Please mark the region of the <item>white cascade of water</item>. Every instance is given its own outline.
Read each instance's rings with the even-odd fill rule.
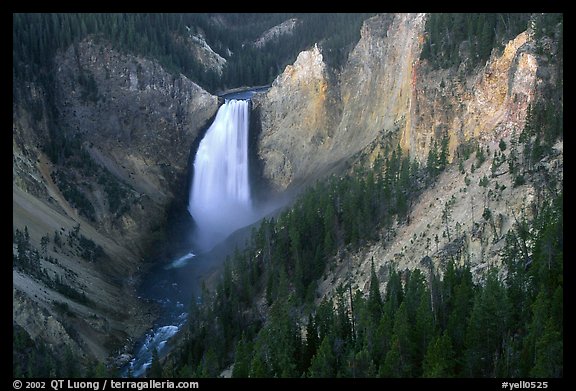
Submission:
[[[197,232],[196,241],[199,249],[206,251],[238,229],[255,221],[256,217],[253,211],[249,184],[248,161],[248,114],[249,102],[242,100],[229,100],[219,108],[215,120],[206,133],[200,144],[194,160],[194,177],[191,185],[188,210],[197,224]]]

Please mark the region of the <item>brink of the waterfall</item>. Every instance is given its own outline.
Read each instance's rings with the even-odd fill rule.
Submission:
[[[190,191],[189,205],[188,209],[197,224],[195,239],[197,247],[202,251],[206,251],[238,229],[253,222],[255,218],[252,207],[248,173],[248,114],[249,102],[242,100],[228,100],[220,108],[213,123],[207,131],[199,146],[195,157],[193,179]]]

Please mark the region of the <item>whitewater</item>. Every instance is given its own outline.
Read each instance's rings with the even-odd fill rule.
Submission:
[[[200,250],[207,251],[238,229],[255,221],[257,217],[252,207],[249,178],[248,135],[249,101],[243,100],[227,100],[220,108],[213,123],[207,131],[199,146],[195,157],[191,185],[188,210],[196,223],[195,244]]]

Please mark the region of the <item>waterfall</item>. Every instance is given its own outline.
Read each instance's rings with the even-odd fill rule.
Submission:
[[[199,144],[194,160],[189,198],[188,210],[196,222],[197,228],[195,234],[195,249],[205,253],[236,230],[254,222],[270,210],[260,206],[258,212],[253,209],[249,184],[248,149],[248,127],[249,101],[243,100],[229,99],[219,108],[214,121]],[[163,325],[155,328],[148,333],[133,358],[123,369],[122,375],[127,376],[130,370],[135,377],[145,374],[152,362],[152,353],[156,348],[161,356],[169,348],[166,343],[185,323],[188,315],[184,310],[184,304],[180,302],[184,283],[188,288],[195,283],[189,278],[192,269],[197,274],[211,262],[210,257],[205,258],[190,251],[177,257],[168,264],[153,273],[152,293],[158,288],[161,294],[153,293],[151,297],[160,304],[165,312]],[[249,99],[254,92],[251,91],[236,95],[243,99]],[[194,268],[186,270],[188,263],[191,259],[195,259]],[[178,283],[174,280],[176,275],[180,276]],[[175,281],[171,284],[165,283],[171,279]],[[174,269],[180,269],[177,274]]]
[[[200,143],[195,157],[193,180],[191,185],[188,210],[197,224],[196,243],[200,250],[208,250],[236,230],[253,222],[255,218],[252,208],[248,171],[248,112],[249,102],[244,100],[227,100],[219,109],[213,123]]]

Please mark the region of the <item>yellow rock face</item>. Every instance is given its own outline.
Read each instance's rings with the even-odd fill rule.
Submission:
[[[508,43],[501,54],[494,53],[486,65],[474,74],[462,78],[457,69],[433,70],[419,59],[424,39],[426,14],[377,15],[365,21],[361,31],[361,39],[350,54],[347,63],[336,81],[329,78],[320,50],[316,47],[300,54],[296,62],[274,81],[272,88],[256,105],[260,107],[262,130],[259,142],[259,154],[264,164],[264,175],[278,191],[285,190],[292,182],[316,177],[337,162],[348,158],[361,151],[372,160],[378,156],[378,141],[391,137],[414,158],[424,162],[432,144],[448,133],[451,161],[459,144],[473,138],[497,140],[523,128],[528,105],[532,101],[536,84],[537,60],[531,53],[528,33],[522,33]]]
[[[512,73],[509,72],[517,56],[519,48],[526,43],[527,37],[527,33],[523,33],[507,44],[502,55],[488,63],[483,74],[479,82],[475,84],[473,89],[474,94],[469,104],[469,113],[465,135],[469,137],[478,137],[481,133],[492,132],[503,119],[510,103],[511,91],[509,91],[509,86],[519,82],[524,84],[527,80],[517,80],[516,75],[519,69]],[[522,64],[518,64],[518,68],[522,69]],[[533,70],[535,76],[536,67]]]
[[[323,148],[323,144],[329,135],[328,100],[328,78],[322,56],[318,48],[314,47],[310,50],[300,53],[295,63],[286,67],[285,71],[276,79],[262,102],[255,101],[255,106],[260,106],[262,130],[258,153],[265,163],[264,176],[280,191],[286,188],[294,178],[304,176],[317,155],[315,151]]]
[[[527,51],[528,34],[524,32],[508,43],[500,56],[493,54],[484,68],[477,74],[468,77],[462,82],[456,79],[455,74],[445,70],[431,71],[416,74],[416,86],[413,92],[414,104],[419,108],[417,113],[411,112],[411,120],[402,137],[402,147],[410,150],[413,156],[422,160],[426,157],[434,139],[439,137],[436,128],[447,132],[450,138],[449,147],[452,159],[459,144],[472,138],[491,140],[507,137],[515,130],[520,133],[525,123],[528,105],[533,99],[536,83],[537,62],[535,57]],[[445,88],[440,88],[441,80],[445,82]],[[427,65],[421,64],[423,68]]]
[[[321,52],[316,47],[301,53],[293,65],[286,67],[285,72],[277,78],[264,98],[254,105],[260,107],[262,132],[259,142],[259,154],[264,163],[264,175],[278,191],[284,190],[292,181],[312,178],[327,167],[360,151],[372,142],[383,132],[394,130],[404,121],[411,102],[412,63],[419,56],[421,43],[418,38],[423,28],[425,19],[423,14],[401,14],[395,16],[387,15],[375,16],[364,23],[360,38],[337,82],[328,76]],[[291,172],[282,172],[290,166]]]

